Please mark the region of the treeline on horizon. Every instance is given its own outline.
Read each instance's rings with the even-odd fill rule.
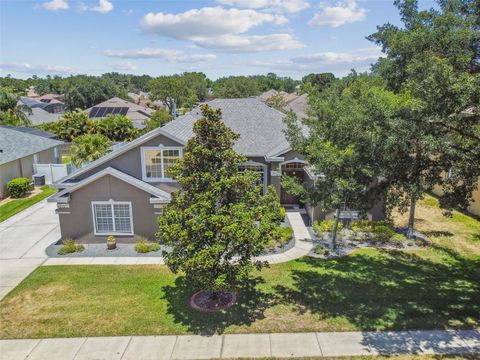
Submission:
[[[162,100],[170,109],[173,98],[178,108],[191,108],[196,102],[206,100],[210,98],[241,98],[260,95],[262,93],[271,89],[292,93],[298,89],[302,92],[307,92],[312,86],[320,89],[337,79],[330,73],[312,73],[299,80],[295,80],[289,77],[281,77],[272,72],[265,75],[237,76],[222,77],[216,80],[211,80],[203,72],[186,72],[179,74],[154,77],[147,75],[122,74],[115,72],[110,72],[99,76],[87,75],[73,75],[66,77],[48,75],[44,78],[33,76],[27,79],[20,79],[9,76],[0,77],[0,86],[2,90],[13,93],[20,96],[25,95],[28,88],[33,87],[38,95],[51,94],[62,94],[67,110],[85,109],[116,96],[131,101],[128,93],[149,92],[149,101]]]

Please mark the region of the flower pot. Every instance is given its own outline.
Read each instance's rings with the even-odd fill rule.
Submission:
[[[116,242],[107,242],[107,249],[110,250],[116,249],[117,245],[116,247]]]

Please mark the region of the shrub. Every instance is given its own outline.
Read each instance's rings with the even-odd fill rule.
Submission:
[[[272,237],[272,241],[271,241],[267,244],[267,248],[273,249],[277,246],[283,246],[289,242],[292,239],[293,235],[293,229],[290,227],[277,227],[276,229],[275,227]]]
[[[58,254],[61,255],[65,255],[70,253],[81,252],[85,249],[84,245],[78,244],[76,244],[74,240],[70,239],[66,239],[64,240],[63,240],[61,248],[58,250]]]
[[[351,223],[350,228],[354,231],[371,231],[375,228],[379,226],[385,226],[391,228],[393,226],[391,222],[387,221],[380,221],[360,220],[356,220]]]
[[[387,242],[391,240],[396,234],[394,230],[393,229],[389,227],[384,225],[379,225],[381,226],[375,226],[371,231],[372,236],[372,240],[382,242]]]
[[[409,246],[413,246],[414,244],[414,242],[410,240],[410,241],[407,242],[408,247]]]
[[[417,239],[415,242],[416,245],[420,247],[425,245],[425,242],[421,239]]]
[[[12,198],[19,198],[23,196],[33,189],[32,180],[31,180],[27,178],[15,178],[7,182],[7,188],[9,193]]]
[[[318,255],[324,255],[326,254],[326,250],[324,246],[323,245],[319,245],[314,249],[314,253]]]
[[[321,235],[328,232],[333,232],[334,222],[334,220],[330,220],[326,221],[327,220],[325,220],[319,221],[315,221],[313,225],[314,231],[318,234],[316,235]],[[339,221],[337,230],[338,232],[342,230],[343,228],[343,223]]]
[[[405,240],[405,236],[402,234],[396,233],[395,236],[394,234],[390,240],[395,246],[403,246],[403,244]]]
[[[155,252],[160,250],[160,244],[156,242],[151,242],[146,238],[142,238],[144,237],[138,239],[135,245],[135,249],[138,253],[142,253]]]

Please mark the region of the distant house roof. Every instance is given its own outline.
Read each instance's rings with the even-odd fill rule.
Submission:
[[[28,106],[32,109],[41,109],[47,112],[52,113],[62,113],[65,107],[63,102],[55,100],[48,101],[47,97],[45,102],[39,99],[41,98],[32,98],[22,96],[18,102]]]
[[[126,115],[133,122],[136,127],[143,127],[144,121],[149,119],[153,110],[149,108],[145,107],[117,97],[114,97],[110,99],[91,107],[91,108],[84,110],[89,114],[89,118],[94,119],[99,119],[104,117],[109,114],[119,114]]]
[[[258,96],[258,99],[264,102],[270,98],[275,95],[277,95],[280,93],[277,90],[271,89],[263,93]]]
[[[255,98],[244,98],[240,99],[216,99],[206,103],[211,107],[215,109],[220,109],[222,113],[222,121],[234,131],[240,135],[240,139],[235,144],[234,149],[242,154],[253,157],[257,156],[262,157],[270,153],[272,149],[284,148],[288,150],[288,143],[285,138],[283,131],[286,127],[283,121],[285,114],[266,105],[261,101]],[[187,113],[168,123],[162,127],[163,131],[185,142],[194,136],[193,129],[194,122],[201,118],[201,112],[199,106],[192,111]]]
[[[63,115],[62,113],[50,113],[46,111],[41,108],[31,108],[31,113],[25,112],[30,121],[30,123],[34,126],[40,125],[41,124],[55,122],[61,120],[61,119]]]
[[[297,119],[300,120],[306,117],[307,116],[308,100],[308,94],[304,94],[300,96],[296,96],[296,98],[289,102],[288,101],[287,105],[283,108],[288,111],[291,110],[297,115]]]
[[[57,146],[63,144],[63,142],[46,137],[43,135],[35,134],[23,129],[19,130],[14,127],[4,126],[0,126],[0,164],[2,164],[34,154]]]
[[[43,95],[35,98],[35,99],[45,103],[59,103],[63,104],[63,103],[60,99],[60,95],[54,94],[45,94]]]

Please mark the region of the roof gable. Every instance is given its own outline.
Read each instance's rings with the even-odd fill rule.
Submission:
[[[114,177],[129,184],[138,188],[158,198],[160,203],[166,203],[170,202],[171,198],[170,194],[164,191],[116,169],[111,167],[108,167],[100,171],[59,192],[48,200],[51,202],[60,202],[60,199],[66,195],[72,193],[81,188],[105,176],[109,175]]]
[[[182,145],[186,144],[182,140],[177,138],[167,133],[161,128],[157,128],[153,130],[130,142],[129,142],[104,156],[94,161],[88,165],[81,168],[77,170],[71,174],[59,180],[56,184],[59,185],[66,185],[65,182],[71,179],[73,179],[84,173],[88,172],[130,150],[135,148],[156,137],[161,135],[165,136]]]

